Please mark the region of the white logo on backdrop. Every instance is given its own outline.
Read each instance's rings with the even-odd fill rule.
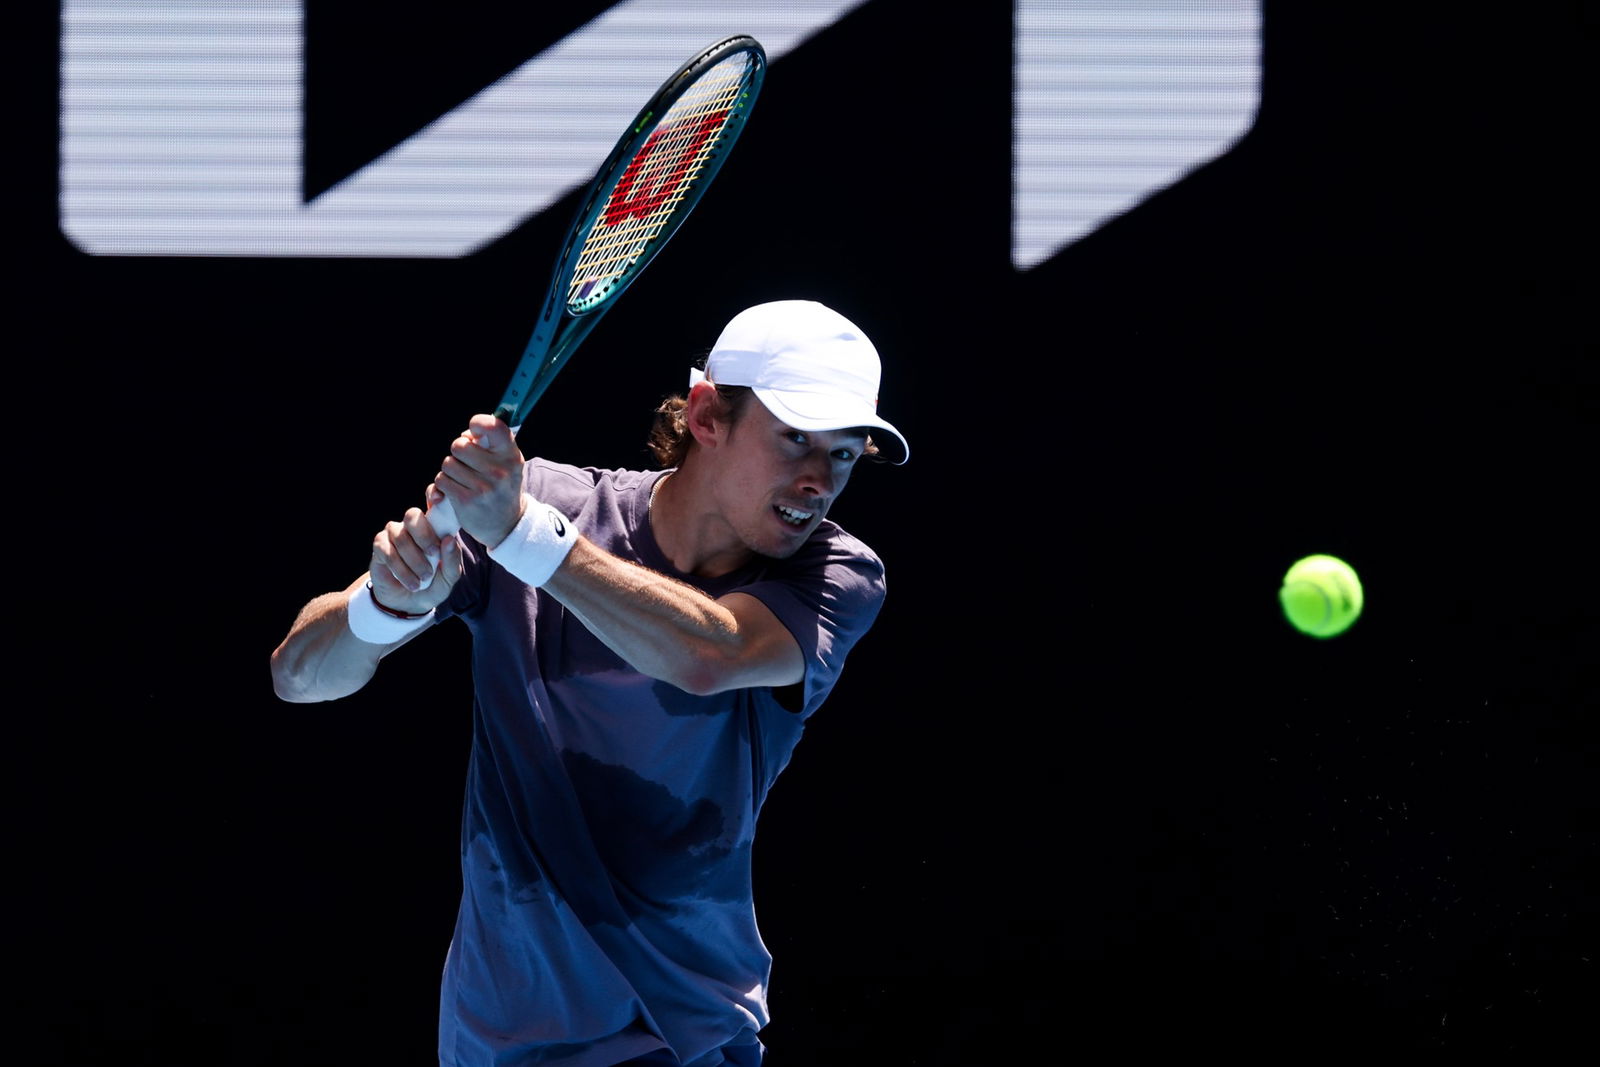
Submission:
[[[1232,148],[1254,123],[1260,100],[1260,0],[1020,0],[1016,6],[1013,98],[1012,261],[1020,270],[1032,267]]]
[[[626,0],[315,198],[303,201],[304,0],[256,0],[248,4],[207,0],[62,0],[60,222],[63,231],[80,250],[99,255],[448,257],[467,255],[513,229],[586,181],[641,102],[686,55],[721,35],[750,33],[777,59],[866,0],[792,0],[756,4],[726,0]],[[1228,150],[1252,125],[1259,101],[1259,0],[1017,0],[1013,88],[1013,263],[1025,270]]]

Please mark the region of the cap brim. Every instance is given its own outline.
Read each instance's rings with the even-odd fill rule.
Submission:
[[[889,461],[897,465],[903,464],[909,460],[909,443],[899,430],[865,406],[830,405],[827,410],[800,411],[788,395],[777,390],[757,387],[751,389],[775,417],[785,424],[799,430],[817,431],[861,428],[870,431],[874,443]],[[808,394],[804,399],[815,401],[818,397]]]

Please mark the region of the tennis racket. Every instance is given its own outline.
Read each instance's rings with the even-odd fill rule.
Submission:
[[[531,409],[594,326],[680,227],[721,167],[748,118],[765,76],[766,55],[754,38],[740,34],[713,44],[683,64],[655,93],[617,143],[588,188],[563,244],[537,323],[494,414],[517,434]],[[428,511],[429,522],[441,538],[453,535],[460,527],[452,505],[446,499]]]

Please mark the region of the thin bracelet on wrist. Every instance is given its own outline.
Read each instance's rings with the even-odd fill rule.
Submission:
[[[413,614],[402,612],[388,607],[377,600],[371,580],[366,585],[373,606],[388,616],[401,620],[410,621],[423,618],[432,613],[432,611]]]

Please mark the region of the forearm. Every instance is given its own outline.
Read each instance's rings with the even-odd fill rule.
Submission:
[[[351,592],[364,585],[368,577],[364,575],[345,590],[326,594],[313,600],[303,608],[285,639],[271,654],[271,668],[274,690],[281,699],[296,703],[334,700],[359,690],[372,678],[383,655],[401,642],[390,645],[373,644],[357,638],[348,625],[348,603]]]
[[[804,669],[792,639],[754,598],[744,597],[744,611],[736,611],[691,586],[607,553],[580,537],[558,570],[542,587],[578,617],[603,642],[638,671],[695,694],[706,694],[750,686],[777,686],[799,681]]]

